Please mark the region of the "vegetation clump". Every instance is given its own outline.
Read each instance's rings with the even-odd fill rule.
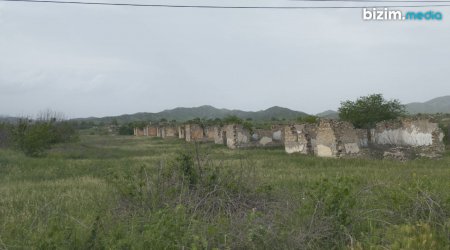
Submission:
[[[340,119],[342,120],[351,122],[355,127],[360,128],[370,128],[374,127],[376,123],[384,120],[388,120],[397,118],[406,114],[405,106],[401,104],[398,100],[385,100],[381,94],[374,94],[358,98],[356,101],[346,101],[342,102],[338,110]]]
[[[27,118],[22,118],[13,124],[3,124],[0,128],[0,144],[4,145],[13,146],[23,152],[25,155],[34,157],[41,156],[54,144],[69,142],[76,140],[78,137],[77,132],[72,123],[65,121],[62,115],[51,111],[47,111],[39,115],[35,120]]]

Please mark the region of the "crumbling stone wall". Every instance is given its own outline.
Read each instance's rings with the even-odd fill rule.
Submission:
[[[381,122],[377,123],[375,129],[370,130],[371,136],[371,143],[375,146],[384,146],[390,148],[386,152],[392,151],[392,148],[397,148],[396,152],[404,152],[405,150],[414,151],[410,154],[415,155],[429,157],[435,157],[441,155],[445,150],[445,146],[443,141],[444,135],[437,122],[430,118],[418,117],[414,117],[412,118],[405,118]]]
[[[361,148],[367,148],[369,145],[369,141],[368,130],[366,129],[356,129],[355,128],[358,139],[358,146]]]
[[[372,142],[376,144],[403,145],[401,146],[430,146],[442,142],[444,136],[437,123],[426,119],[416,119],[407,118],[403,119],[399,119],[390,121],[384,121],[376,124],[376,128],[371,130],[372,138]]]
[[[186,124],[185,127],[186,142],[195,141],[203,141],[203,140],[205,136],[203,128],[200,125],[196,124]]]
[[[166,125],[161,127],[161,137],[164,138],[174,138],[178,137],[177,131],[177,127],[172,125]]]
[[[272,129],[254,129],[251,133],[251,138],[249,147],[267,147],[282,146],[283,144],[283,140],[282,131],[281,127],[277,126],[275,127],[270,128]]]
[[[185,127],[181,125],[179,126],[178,127],[178,138],[181,139],[185,139],[186,135],[185,134]]]
[[[231,149],[239,148],[254,147],[266,147],[281,146],[283,142],[282,135],[281,137],[282,132],[279,127],[271,129],[255,129],[251,131],[245,128],[241,125],[235,124],[224,126],[221,130],[217,129],[216,132],[215,142],[218,144],[223,144],[227,145]],[[222,135],[222,139],[220,138]]]
[[[134,128],[134,135],[137,136],[144,136],[144,129],[142,128]]]
[[[216,126],[213,128],[214,134],[214,142],[215,144],[219,144],[226,145],[226,133],[224,128],[222,127]]]
[[[339,157],[352,155],[356,155],[360,152],[359,143],[359,139],[355,129],[354,129],[353,125],[347,122],[334,120],[320,119],[317,130],[315,153],[316,155],[326,157]]]
[[[316,146],[316,139],[317,128],[315,124],[293,124],[295,125],[284,126],[284,143],[286,152],[289,153],[314,154],[314,150]]]
[[[216,127],[218,126],[209,126],[205,128],[205,135],[206,135],[205,137],[206,141],[215,141],[216,133],[215,135],[216,131]]]
[[[147,130],[146,135],[152,137],[156,137],[157,135],[157,128],[156,126],[150,125],[151,126],[147,126],[146,129]]]
[[[237,140],[238,142],[237,135],[237,125],[233,124],[232,125],[228,125],[224,126],[224,129],[226,137],[226,144],[228,148],[233,149],[237,148],[238,145]],[[241,134],[241,140],[244,139]]]
[[[284,139],[283,134],[283,130],[284,126],[280,125],[272,125],[271,127],[272,139],[273,141],[282,142],[283,142]]]

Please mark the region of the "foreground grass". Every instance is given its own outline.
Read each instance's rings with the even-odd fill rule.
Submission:
[[[449,249],[450,238],[450,154],[439,160],[421,159],[405,163],[389,161],[378,161],[359,159],[328,159],[297,155],[288,155],[281,149],[229,150],[225,147],[208,144],[195,146],[176,140],[85,135],[76,143],[58,145],[43,158],[30,158],[12,150],[0,149],[0,249],[83,249],[88,248],[105,249],[186,249],[217,248],[266,249],[281,248],[344,249]]]

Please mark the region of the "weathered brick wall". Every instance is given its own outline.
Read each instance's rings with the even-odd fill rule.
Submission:
[[[155,126],[149,125],[151,126],[147,126],[147,136],[154,137],[158,136],[157,135],[157,127]]]
[[[333,128],[337,139],[338,156],[351,155],[360,154],[360,149],[359,145],[360,141],[356,130],[351,123],[342,121],[332,121]]]
[[[386,148],[401,147],[401,150],[396,150],[403,153],[405,152],[409,155],[415,156],[438,157],[445,151],[445,145],[443,141],[444,135],[437,122],[431,118],[417,117],[412,117],[380,122],[377,123],[375,129],[371,129],[371,143],[375,146],[383,146]]]
[[[358,139],[358,146],[361,148],[367,148],[369,145],[369,141],[368,132],[370,132],[366,129],[356,129],[355,128]]]
[[[203,128],[200,125],[196,124],[187,124],[186,123],[185,128],[186,141],[190,142],[191,141],[203,141],[205,137]]]
[[[442,143],[441,134],[443,139],[443,134],[439,127],[437,122],[432,122],[431,120],[422,118],[404,118],[388,121],[380,122],[376,124],[376,128],[371,131],[372,135],[372,142],[376,144],[383,144],[407,146],[430,146],[434,144]]]
[[[333,157],[354,156],[360,154],[360,138],[356,130],[353,125],[347,122],[334,120],[320,119],[317,132],[315,152],[317,156]]]
[[[293,125],[285,126],[283,134],[284,134],[284,140],[285,152],[289,153],[313,154],[316,141],[315,136],[316,138],[316,128],[315,124],[295,124]]]
[[[134,135],[137,136],[144,136],[144,129],[139,128],[135,128],[134,131]]]
[[[178,138],[181,139],[185,139],[185,127],[181,125],[179,126],[178,127]]]
[[[319,123],[317,131],[316,142],[316,147],[314,151],[315,151],[316,155],[324,157],[334,157],[338,155],[337,143],[337,139],[334,132],[331,122],[326,120],[321,120]]]
[[[282,146],[284,141],[280,137],[282,132],[280,128],[268,129],[256,129],[251,131],[245,128],[241,125],[234,124],[232,125],[227,125],[221,128],[222,137],[227,139],[220,139],[219,130],[217,130],[217,135],[215,139],[216,143],[220,144],[225,143],[228,147],[232,149],[236,148],[259,147],[267,147]]]
[[[217,126],[215,126],[213,130],[214,132],[214,142],[215,144],[219,144],[226,145],[226,134],[225,130],[221,127]]]
[[[223,128],[225,132],[226,138],[226,143],[227,147],[231,149],[235,149],[237,146],[237,138],[236,125],[225,125]]]
[[[207,141],[215,141],[216,133],[215,135],[216,131],[215,130],[217,126],[209,126],[205,128],[206,140]]]
[[[178,134],[177,127],[172,125],[166,125],[161,128],[162,130],[162,138],[174,138],[178,137]]]

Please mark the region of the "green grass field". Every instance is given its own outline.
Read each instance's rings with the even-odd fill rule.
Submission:
[[[114,136],[81,135],[80,142],[56,145],[45,157],[31,158],[12,150],[0,149],[0,249],[400,249],[450,249],[450,154],[439,160],[420,159],[408,162],[381,161],[358,159],[329,159],[298,155],[287,155],[283,149],[262,149],[230,150],[225,147],[211,144],[188,144],[183,141]]]

